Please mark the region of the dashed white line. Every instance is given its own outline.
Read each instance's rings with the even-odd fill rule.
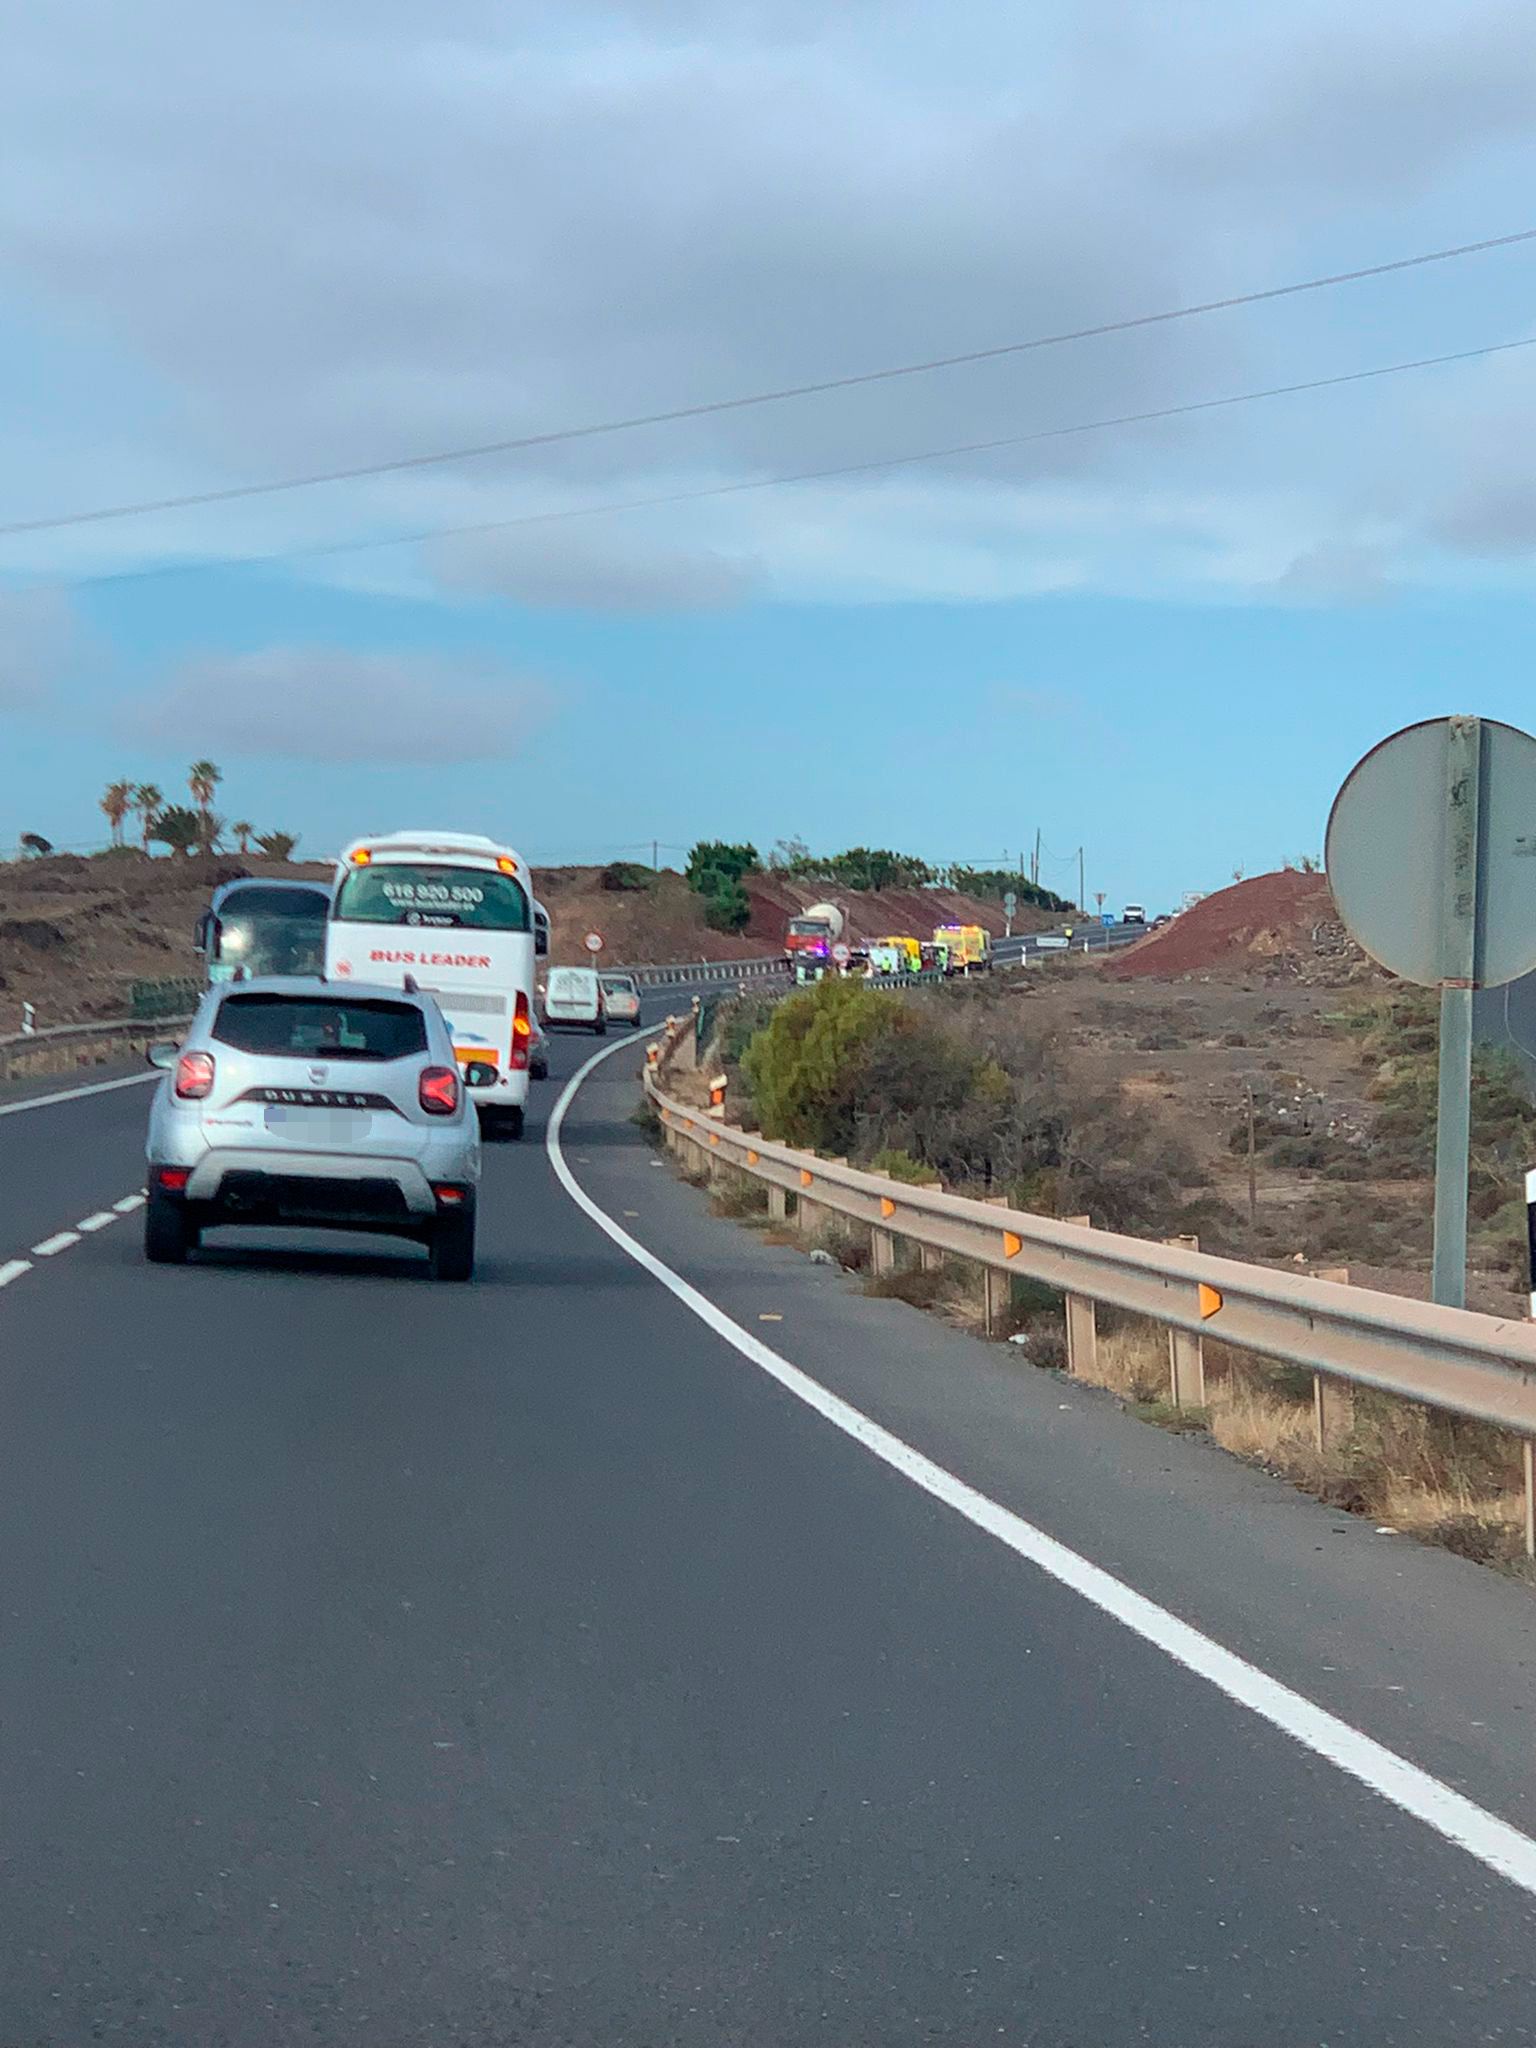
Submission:
[[[30,1248],[34,1257],[51,1257],[80,1241],[79,1231],[68,1230],[59,1232]]]
[[[116,1215],[110,1211],[99,1211],[80,1220],[76,1227],[80,1233],[90,1233],[101,1230],[118,1220]]]
[[[0,1265],[0,1287],[4,1287],[31,1270],[31,1261],[24,1259],[12,1259]]]
[[[128,1214],[144,1205],[146,1198],[143,1192],[136,1192],[118,1200],[112,1204],[113,1210],[120,1215]]]

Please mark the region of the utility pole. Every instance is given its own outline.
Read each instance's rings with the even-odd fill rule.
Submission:
[[[1085,860],[1085,849],[1080,845],[1078,857],[1079,873],[1079,890],[1078,905],[1080,913],[1086,917]]]
[[[1041,832],[1037,826],[1034,846],[1031,873],[1031,880],[1034,886],[1038,887],[1039,879],[1041,852]]]
[[[653,839],[653,871],[659,872],[659,841]]]

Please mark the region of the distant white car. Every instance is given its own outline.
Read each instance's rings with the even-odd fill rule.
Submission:
[[[589,1029],[600,1035],[607,1031],[607,1016],[600,979],[596,970],[580,967],[554,967],[549,970],[544,993],[544,1020],[549,1027],[569,1026]]]
[[[637,1027],[640,1021],[641,1001],[638,985],[633,976],[625,973],[608,972],[600,976],[606,1014],[609,1020]]]

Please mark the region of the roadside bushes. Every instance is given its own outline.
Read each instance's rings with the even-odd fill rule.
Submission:
[[[690,887],[704,899],[705,920],[712,929],[731,932],[743,930],[750,917],[750,902],[742,877],[760,868],[760,856],[751,843],[699,842],[690,851],[686,872]]]
[[[953,1004],[939,992],[909,995],[873,990],[858,981],[829,980],[784,999],[744,1046],[740,1068],[762,1130],[790,1143],[875,1164],[903,1179],[942,1179],[954,1188],[1007,1193],[1018,1203],[1050,1213],[1088,1213],[1102,1227],[1135,1231],[1168,1230],[1203,1177],[1186,1145],[1159,1116],[1125,1101],[1119,1090],[1075,1077],[1052,1040],[1033,1030],[1012,1005]]]

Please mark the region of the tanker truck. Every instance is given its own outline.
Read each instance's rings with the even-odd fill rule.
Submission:
[[[841,939],[845,925],[844,914],[835,904],[823,902],[814,904],[790,919],[785,936],[784,949],[796,982],[817,981],[830,968],[832,947]]]

